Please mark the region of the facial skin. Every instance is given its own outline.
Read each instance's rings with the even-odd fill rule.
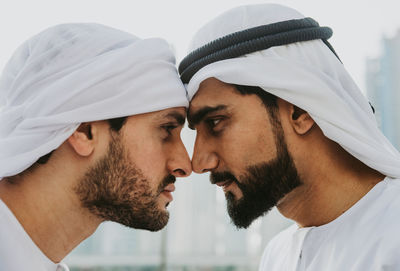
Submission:
[[[180,134],[185,117],[185,108],[177,108],[128,117],[126,122],[119,132],[110,131],[110,141],[106,153],[101,157],[89,168],[84,176],[74,188],[82,203],[90,212],[104,220],[116,222],[132,228],[157,231],[163,228],[168,222],[169,214],[165,207],[172,201],[172,193],[175,189],[175,177],[184,177],[190,175],[191,171],[190,159],[180,138]]]
[[[180,137],[180,133],[186,116],[186,110],[183,106],[145,114],[136,115],[126,118],[126,122],[118,133],[111,129],[108,121],[96,121],[82,124],[70,137],[53,152],[49,160],[44,164],[37,164],[19,175],[0,181],[0,198],[10,209],[33,241],[48,258],[54,262],[59,262],[74,248],[93,233],[102,222],[108,220],[115,221],[131,227],[155,231],[164,227],[168,220],[168,212],[166,207],[172,200],[171,193],[174,189],[174,178],[189,176],[191,172],[191,163]]]
[[[227,200],[228,213],[236,227],[247,228],[253,220],[269,211],[273,206],[277,205],[284,196],[302,184],[293,161],[285,143],[284,133],[280,122],[278,108],[268,111],[259,97],[255,95],[242,95],[232,86],[211,78],[204,81],[191,103],[188,119],[191,127],[197,129],[197,135],[192,162],[193,170],[198,173],[211,172],[211,182],[223,187]]]

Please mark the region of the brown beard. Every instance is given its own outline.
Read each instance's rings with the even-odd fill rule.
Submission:
[[[124,150],[122,142],[118,133],[112,139],[108,147],[107,154],[89,169],[74,189],[80,200],[83,207],[89,210],[93,214],[105,221],[111,221],[116,222],[131,228],[157,231],[163,228],[167,224],[169,217],[169,213],[165,209],[161,209],[158,205],[158,197],[167,184],[175,182],[175,177],[171,175],[166,176],[161,182],[156,192],[152,190],[148,181],[143,175],[139,168],[130,162],[128,152]]]
[[[254,220],[270,211],[283,197],[298,187],[303,183],[299,175],[293,160],[288,150],[279,117],[276,112],[270,112],[270,118],[274,134],[275,144],[277,148],[277,157],[267,162],[258,163],[247,167],[245,173],[241,176],[237,178],[229,171],[219,172],[211,172],[210,179],[212,183],[224,181],[232,181],[236,183],[243,195],[240,199],[236,199],[233,193],[228,191],[226,195],[228,213],[234,225],[240,228],[248,228]]]

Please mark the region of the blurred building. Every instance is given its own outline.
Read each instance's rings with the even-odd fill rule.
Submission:
[[[379,125],[385,135],[397,149],[400,149],[400,29],[395,36],[391,38],[383,38],[382,43],[382,49],[381,56],[377,58],[367,60],[366,75],[367,94],[376,111],[376,114]]]

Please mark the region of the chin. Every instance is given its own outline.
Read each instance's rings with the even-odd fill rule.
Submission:
[[[147,224],[145,224],[138,228],[139,227],[131,227],[131,228],[147,230],[152,232],[156,232],[162,230],[168,224],[169,218],[169,212],[164,209],[159,209],[160,212],[158,217],[153,217],[153,219]]]
[[[241,192],[239,188],[235,188],[237,189],[233,189],[225,191],[224,190],[225,196],[228,194],[234,195],[233,196],[235,201],[240,200],[243,198],[243,193]]]

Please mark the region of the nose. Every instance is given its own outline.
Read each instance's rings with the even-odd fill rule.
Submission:
[[[191,174],[192,170],[191,163],[189,156],[185,147],[182,141],[180,139],[180,142],[174,146],[173,150],[171,150],[171,155],[167,165],[168,169],[171,173],[173,175],[176,177],[187,177]]]
[[[209,144],[198,136],[196,138],[193,154],[192,161],[192,167],[193,171],[199,174],[205,173],[212,170],[217,168],[219,162],[217,154],[214,152],[212,150],[210,142],[208,142]]]

